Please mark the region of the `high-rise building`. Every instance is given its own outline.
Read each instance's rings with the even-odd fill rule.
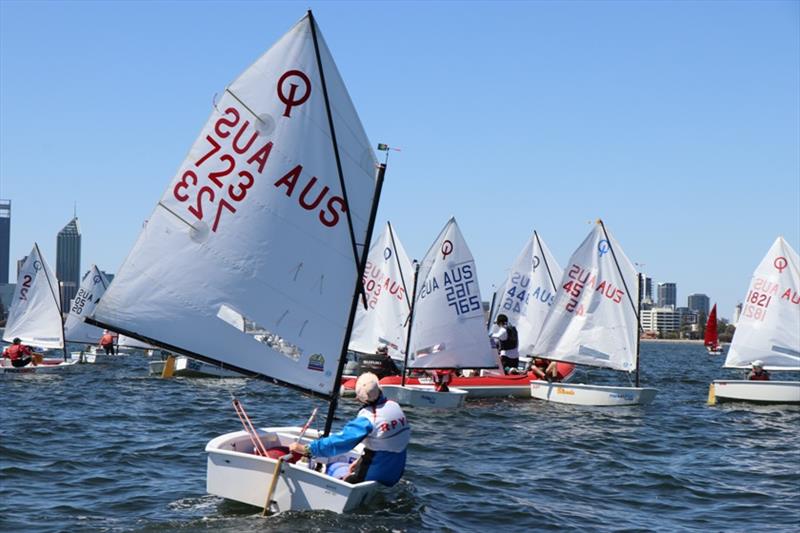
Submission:
[[[653,301],[652,298],[652,278],[647,277],[643,275],[642,278],[642,283],[639,288],[639,295],[640,301],[644,304],[651,305]]]
[[[659,283],[657,287],[657,307],[664,307],[671,306],[674,308],[677,302],[677,289],[675,283]]]
[[[71,300],[75,297],[80,283],[81,241],[81,236],[77,216],[73,218],[58,234],[57,239],[56,276],[60,283],[62,312],[68,312]]]
[[[0,283],[4,284],[9,282],[10,250],[10,235],[11,213],[11,200],[4,200],[0,199]]]
[[[699,294],[695,293],[688,296],[688,307],[692,312],[702,313],[706,316],[708,316],[710,305],[709,307],[710,301],[708,296],[704,294]]]

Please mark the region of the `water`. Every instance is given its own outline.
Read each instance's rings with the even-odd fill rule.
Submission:
[[[235,392],[258,425],[302,425],[315,403],[295,392],[254,380],[164,380],[147,377],[147,358],[124,356],[108,364],[84,365],[58,375],[1,376],[0,397],[4,405],[0,417],[0,529],[8,531],[157,531],[169,530],[256,531],[485,531],[491,528],[559,530],[796,530],[800,521],[800,407],[739,404],[705,405],[710,380],[731,375],[721,370],[722,357],[708,358],[701,345],[644,343],[642,384],[660,389],[654,404],[643,408],[582,408],[525,400],[480,400],[457,412],[405,411],[414,426],[405,480],[360,511],[343,516],[325,512],[287,513],[263,520],[256,509],[205,494],[205,445],[212,437],[241,428],[229,400]],[[358,410],[355,402],[343,400],[337,427]]]

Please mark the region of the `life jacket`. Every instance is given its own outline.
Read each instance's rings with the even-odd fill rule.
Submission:
[[[518,334],[517,330],[513,325],[508,324],[504,326],[506,331],[506,340],[500,340],[499,344],[501,350],[510,350],[517,349],[519,344],[518,339]]]
[[[4,349],[4,354],[8,356],[12,361],[21,359],[25,355],[30,355],[30,349],[22,344],[14,344]]]
[[[373,430],[363,441],[366,448],[370,450],[400,453],[405,451],[410,439],[410,427],[409,422],[399,405],[393,401],[388,400],[377,405],[366,406],[359,411],[358,417],[366,418],[373,425]]]
[[[101,346],[109,345],[114,343],[113,336],[110,334],[104,334],[101,339],[100,342]]]
[[[358,356],[359,367],[357,372],[359,375],[365,372],[372,372],[380,379],[384,377],[396,375],[400,374],[399,370],[393,361],[388,355],[368,354],[362,354]]]

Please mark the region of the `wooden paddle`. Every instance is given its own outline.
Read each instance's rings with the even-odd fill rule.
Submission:
[[[707,402],[707,405],[711,406],[716,404],[715,390],[715,386],[712,382],[712,384],[710,384]]]
[[[292,453],[290,452],[277,459],[275,467],[273,471],[273,476],[269,486],[264,507],[262,512],[262,516],[268,516],[272,514],[270,509],[272,501],[272,497],[280,475],[283,462],[291,457]],[[308,420],[301,430],[295,442],[299,442],[303,437],[310,426],[317,413],[318,408],[314,408]]]
[[[175,366],[175,359],[173,355],[169,355],[166,360],[163,367],[161,377],[166,379],[173,377]]]

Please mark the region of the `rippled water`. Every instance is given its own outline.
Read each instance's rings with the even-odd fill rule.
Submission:
[[[0,376],[0,528],[9,531],[161,531],[167,529],[229,531],[434,530],[473,531],[530,529],[635,530],[797,530],[800,519],[800,408],[741,404],[705,405],[710,380],[731,375],[720,369],[722,357],[709,358],[700,345],[643,343],[643,385],[660,389],[655,402],[644,408],[582,408],[525,400],[480,400],[455,413],[406,409],[414,430],[405,480],[356,513],[340,515],[324,512],[288,513],[265,519],[255,509],[205,494],[205,443],[214,436],[241,428],[229,400],[235,392],[258,425],[301,425],[315,404],[297,393],[254,380],[164,380],[147,377],[147,359],[140,356],[121,357],[108,364],[84,365],[59,375]],[[358,410],[354,402],[343,400],[337,427]],[[607,378],[602,371],[591,371],[596,382]]]

